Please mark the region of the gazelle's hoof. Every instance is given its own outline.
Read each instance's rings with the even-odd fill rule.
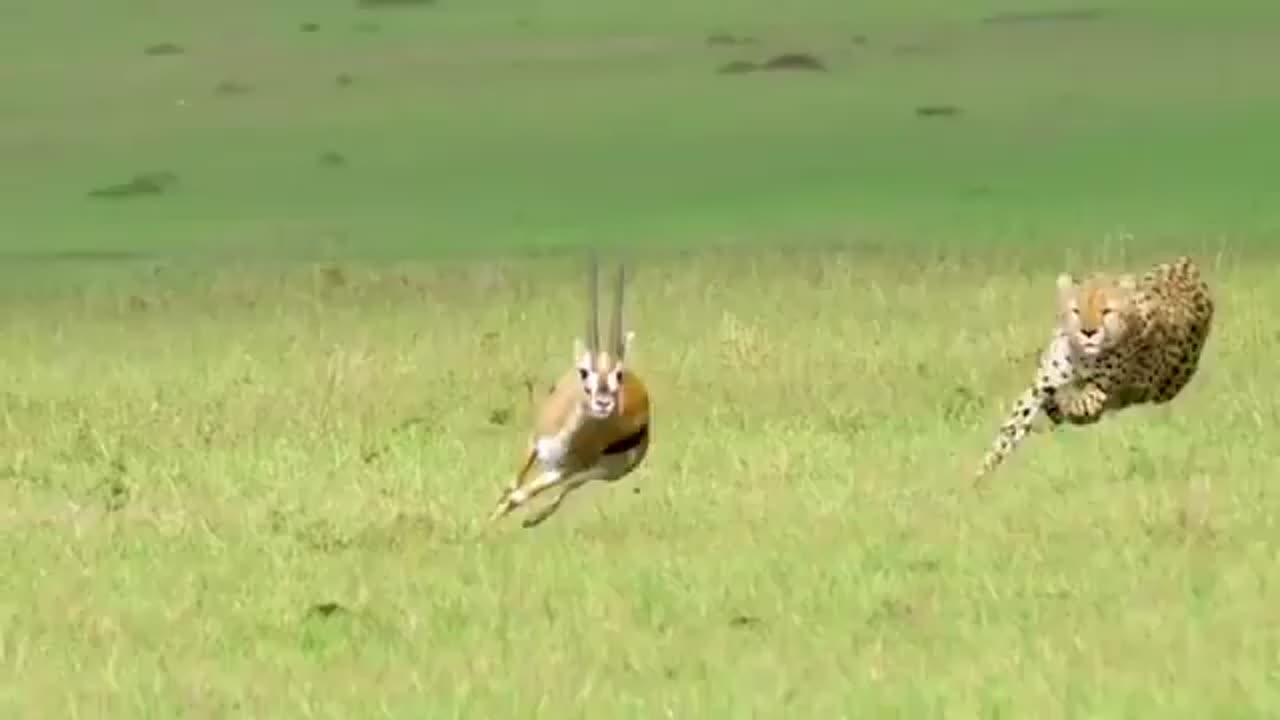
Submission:
[[[504,497],[502,501],[500,501],[495,509],[489,517],[489,522],[493,522],[503,517],[516,507],[516,504],[512,503],[509,497]]]
[[[527,498],[519,491],[513,491],[505,494],[489,518],[490,522],[498,520],[522,504]]]

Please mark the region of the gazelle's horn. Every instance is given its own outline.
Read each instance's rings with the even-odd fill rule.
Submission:
[[[598,259],[593,252],[588,259],[588,275],[587,279],[588,301],[588,313],[586,331],[586,340],[589,350],[592,354],[599,352],[600,342],[598,304]]]
[[[609,345],[611,354],[616,358],[621,359],[624,353],[623,314],[625,278],[624,264],[619,263],[616,274],[609,334]]]

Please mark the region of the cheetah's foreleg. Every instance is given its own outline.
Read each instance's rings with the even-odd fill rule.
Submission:
[[[1012,411],[1000,428],[975,477],[975,482],[980,481],[1006,459],[1022,441],[1031,429],[1036,418],[1045,407],[1047,394],[1040,386],[1027,389],[1016,401]]]
[[[1096,384],[1091,382],[1077,388],[1065,388],[1057,394],[1057,403],[1066,421],[1078,425],[1084,425],[1096,423],[1101,418],[1107,403],[1108,397],[1106,392]]]

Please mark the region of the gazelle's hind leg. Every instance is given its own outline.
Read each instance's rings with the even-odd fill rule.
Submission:
[[[545,521],[557,511],[568,495],[580,488],[588,482],[593,479],[589,474],[583,473],[569,480],[554,500],[549,504],[521,522],[523,528],[533,528]]]
[[[590,482],[598,480],[607,481],[615,480],[627,475],[637,462],[635,450],[623,457],[608,457],[597,466],[581,472],[567,479],[563,489],[554,501],[522,522],[522,527],[531,528],[543,522],[556,512],[567,497],[576,490]]]
[[[491,521],[497,520],[546,490],[564,481],[566,476],[563,470],[544,470],[533,482],[509,490],[499,502],[498,506],[490,517]]]

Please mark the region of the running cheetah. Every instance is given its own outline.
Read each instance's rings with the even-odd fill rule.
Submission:
[[[1055,427],[1065,422],[1080,425],[1096,423],[1104,413],[1143,403],[1164,404],[1176,397],[1194,375],[1212,323],[1214,301],[1197,265],[1187,256],[1151,267],[1143,276],[1095,274],[1080,284],[1066,272],[1057,278],[1059,322],[1041,359],[1034,383],[1020,396],[1000,430],[975,477],[979,481],[1009,456],[1026,435],[1041,410]]]

